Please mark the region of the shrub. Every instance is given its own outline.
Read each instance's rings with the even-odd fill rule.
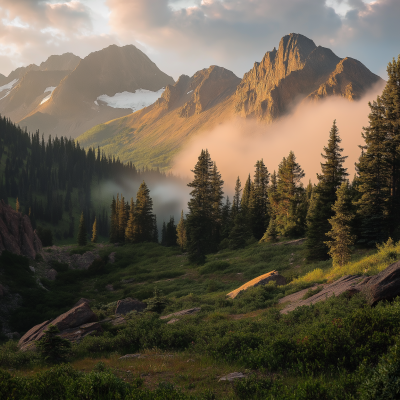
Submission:
[[[370,376],[365,380],[360,389],[361,399],[364,400],[394,400],[400,398],[400,346],[396,343],[389,351],[389,352],[382,357]]]
[[[63,361],[70,350],[71,344],[68,340],[64,339],[57,335],[61,331],[59,331],[58,327],[50,324],[45,332],[43,337],[37,342],[37,347],[39,352],[46,361],[53,362],[59,362]]]
[[[226,269],[230,266],[229,262],[225,261],[220,261],[216,260],[218,261],[212,261],[207,263],[199,269],[200,274],[207,274],[225,270]]]

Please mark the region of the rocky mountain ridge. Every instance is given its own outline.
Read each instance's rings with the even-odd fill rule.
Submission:
[[[0,113],[10,118],[21,126],[33,132],[38,129],[46,135],[75,137],[93,126],[132,113],[130,108],[114,108],[103,102],[97,101],[98,97],[104,95],[113,96],[118,93],[128,92],[132,93],[139,89],[157,92],[168,84],[174,84],[174,80],[163,72],[142,52],[133,45],[120,47],[114,45],[90,54],[82,60],[71,53],[66,53],[60,56],[51,56],[39,66],[33,64],[27,67],[18,68],[9,75],[0,89]]]
[[[341,59],[329,49],[316,45],[313,41],[300,34],[290,34],[282,38],[278,48],[266,53],[261,62],[256,62],[251,70],[241,80],[230,71],[220,67],[214,66],[199,71],[192,76],[182,75],[174,85],[168,85],[160,99],[154,104],[130,115],[94,127],[77,138],[83,147],[100,147],[107,153],[117,154],[123,162],[133,161],[138,166],[147,165],[167,170],[171,167],[173,158],[190,138],[202,131],[212,130],[216,126],[233,117],[254,118],[265,123],[270,123],[289,113],[300,102],[316,102],[330,96],[339,96],[350,101],[357,101],[370,87],[384,80],[371,72],[360,62],[351,58]]]

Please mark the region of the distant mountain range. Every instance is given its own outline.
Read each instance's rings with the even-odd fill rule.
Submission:
[[[300,102],[316,102],[328,96],[341,96],[351,101],[360,99],[370,87],[382,79],[370,71],[360,62],[351,58],[339,58],[329,49],[316,45],[313,41],[300,34],[290,34],[282,38],[277,49],[267,52],[261,62],[256,62],[251,70],[241,80],[232,72],[216,65],[199,71],[192,76],[181,75],[177,82],[163,72],[142,52],[132,45],[120,47],[114,45],[93,53],[82,59],[70,53],[59,56],[52,56],[39,66],[33,65],[13,71],[8,77],[0,76],[0,112],[31,131],[41,130],[46,135],[76,137],[83,147],[99,146],[109,153],[119,156],[122,161],[132,161],[136,164],[168,169],[173,158],[189,138],[198,133],[211,128],[234,116],[252,118],[269,123],[287,114]]]
[[[167,84],[174,84],[174,80],[163,72],[142,52],[132,45],[120,47],[114,45],[93,53],[82,59],[69,53],[58,56],[52,56],[39,66],[33,65],[13,71],[6,79],[1,81],[0,94],[0,113],[9,117],[15,122],[31,131],[39,130],[47,136],[65,136],[75,138],[87,130],[98,124],[132,113],[132,108],[126,104],[126,97],[137,92],[136,104],[142,99],[141,106],[153,103],[161,95],[161,91]],[[119,93],[125,93],[124,108],[118,108],[120,104],[113,102],[113,96]],[[152,94],[150,101],[146,101],[148,94]]]

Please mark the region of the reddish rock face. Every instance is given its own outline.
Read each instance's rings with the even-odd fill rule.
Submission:
[[[0,254],[3,250],[7,250],[15,254],[27,256],[28,257],[34,259],[38,253],[42,253],[42,244],[39,237],[33,229],[30,220],[28,216],[17,212],[14,210],[2,200],[0,200]]]

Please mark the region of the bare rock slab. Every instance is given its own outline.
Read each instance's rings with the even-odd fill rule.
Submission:
[[[116,315],[125,315],[130,312],[133,311],[143,312],[147,306],[147,304],[136,299],[128,298],[121,300],[118,301],[115,312]]]
[[[304,300],[302,298],[306,292],[310,289],[305,289],[301,291],[285,297],[279,300],[280,304],[290,303],[280,311],[282,314],[286,314],[291,311],[301,306],[308,306],[325,300],[333,295],[338,296],[343,293],[350,291],[354,291],[358,292],[357,286],[363,278],[357,275],[347,275],[330,284],[323,285],[323,289],[318,293]]]
[[[142,357],[140,356],[142,355],[138,353],[136,354],[127,354],[119,358],[120,359],[138,358]]]
[[[242,379],[246,377],[246,375],[240,372],[234,372],[220,378],[219,381],[227,381],[231,382],[237,379]]]
[[[274,270],[268,273],[262,275],[248,282],[237,289],[227,294],[227,296],[231,298],[232,299],[236,298],[239,293],[248,289],[254,287],[262,285],[266,285],[268,282],[275,281],[277,285],[284,285],[286,284],[286,280],[283,276],[279,274],[279,272]]]

